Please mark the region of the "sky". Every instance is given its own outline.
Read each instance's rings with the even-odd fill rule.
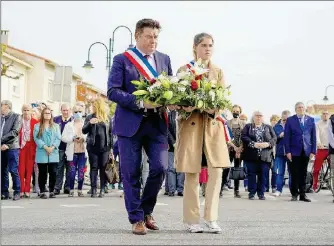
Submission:
[[[182,1],[145,2],[69,1],[32,2],[24,1],[2,1],[1,29],[9,29],[9,45],[43,56],[60,64],[73,67],[73,71],[102,90],[107,90],[106,49],[101,45],[95,45],[91,50],[90,56],[94,68],[88,75],[82,67],[86,60],[89,46],[97,40],[108,45],[114,29],[121,24],[127,26],[134,32],[136,22],[143,18],[152,18],[160,21],[162,28],[159,39],[158,50],[170,56],[174,73],[183,65],[192,59],[192,46],[193,38],[197,33],[204,32],[210,33],[215,40],[213,63],[222,68],[225,75],[226,84],[231,85],[231,99],[233,103],[241,105],[245,113],[249,116],[256,110],[262,111],[267,121],[272,114],[279,114],[286,109],[294,111],[294,105],[298,100],[312,105],[311,100],[322,105],[326,86],[334,84],[334,2],[304,2],[277,1],[244,2]],[[115,33],[114,55],[125,51],[130,43],[130,33],[124,28],[120,28]],[[334,87],[328,88],[329,103],[334,103]]]

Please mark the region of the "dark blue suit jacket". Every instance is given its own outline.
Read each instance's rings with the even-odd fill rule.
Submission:
[[[136,105],[136,98],[132,93],[136,90],[131,81],[140,79],[140,74],[136,68],[123,53],[114,57],[113,64],[108,81],[108,96],[109,100],[114,101],[117,105],[114,118],[115,122],[114,133],[119,136],[130,137],[136,134],[143,118],[143,111]],[[153,56],[154,56],[158,75],[165,71],[169,76],[173,75],[169,56],[156,51]],[[159,124],[163,131],[167,133],[167,127],[164,118],[162,117]]]
[[[293,115],[287,119],[284,131],[284,140],[285,154],[290,153],[294,156],[301,156],[303,149],[308,157],[311,153],[316,154],[316,130],[315,123],[313,118],[305,114],[304,123],[304,131],[301,127],[297,115]]]

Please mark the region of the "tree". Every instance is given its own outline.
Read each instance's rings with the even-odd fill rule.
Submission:
[[[10,69],[13,65],[14,61],[7,63],[3,62],[2,56],[6,49],[6,45],[2,44],[1,45],[1,55],[0,53],[1,61],[1,77],[4,76],[11,79],[17,80],[24,74],[18,73]],[[12,74],[14,73],[17,75],[9,75]]]

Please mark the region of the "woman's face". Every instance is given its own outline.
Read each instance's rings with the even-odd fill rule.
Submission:
[[[212,38],[207,37],[203,38],[202,42],[198,44],[195,48],[195,51],[197,55],[197,59],[201,58],[203,60],[210,60],[212,56],[213,48],[213,40],[211,39]]]
[[[44,113],[44,119],[46,120],[50,120],[51,118],[51,111],[49,110],[45,110]]]
[[[254,123],[257,125],[259,125],[263,123],[263,115],[260,113],[256,113],[254,117]]]

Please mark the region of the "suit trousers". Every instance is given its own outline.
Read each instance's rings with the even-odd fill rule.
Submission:
[[[290,167],[291,177],[291,194],[292,196],[296,196],[300,195],[300,197],[301,197],[305,196],[306,190],[306,183],[307,169],[309,161],[309,157],[305,155],[304,150],[303,153],[299,156],[292,156],[292,162],[288,161],[289,169]]]
[[[198,224],[200,221],[200,209],[199,186],[199,173],[185,173],[184,193],[183,204],[183,219],[184,223],[189,224]],[[207,221],[215,221],[218,219],[219,201],[219,195],[221,187],[222,179],[222,168],[213,168],[208,161],[208,181],[206,185],[205,197],[204,218]]]
[[[159,115],[153,116],[144,117],[136,134],[131,137],[118,136],[119,153],[120,159],[122,176],[123,180],[124,194],[125,205],[128,213],[128,219],[131,224],[144,220],[145,215],[150,215],[153,211],[157,200],[157,196],[159,192],[163,182],[167,168],[168,162],[168,153],[167,132],[163,132],[160,126],[161,119]],[[147,155],[148,156],[149,172],[142,194],[140,197],[142,169],[141,171],[142,159],[142,148],[144,148]]]

